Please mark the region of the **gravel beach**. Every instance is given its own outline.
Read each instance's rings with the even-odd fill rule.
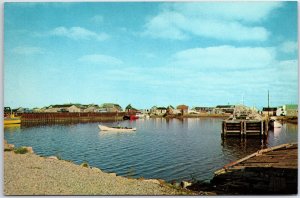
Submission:
[[[87,168],[63,160],[41,157],[33,153],[20,154],[16,154],[12,151],[4,151],[4,194],[7,195],[186,195],[191,193],[182,189],[176,189],[171,187],[166,183],[155,180],[131,179],[123,177],[117,176],[115,174],[105,173],[96,168]]]

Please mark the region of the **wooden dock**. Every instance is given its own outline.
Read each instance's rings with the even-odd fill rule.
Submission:
[[[215,175],[211,182],[218,189],[229,192],[236,192],[239,194],[297,194],[298,180],[298,143],[289,143],[261,150],[246,157],[226,165],[221,169],[215,172]]]

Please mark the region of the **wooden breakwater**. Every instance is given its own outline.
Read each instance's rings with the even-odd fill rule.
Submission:
[[[21,123],[54,123],[75,122],[90,122],[109,121],[118,121],[123,120],[123,116],[125,115],[125,112],[117,112],[119,113],[111,112],[80,112],[57,112],[53,113],[26,113],[20,114],[21,118]]]
[[[215,176],[211,181],[212,185],[217,189],[228,193],[233,192],[239,194],[257,194],[255,195],[264,194],[297,194],[298,180],[298,143],[289,143],[261,150],[246,157],[226,165],[221,169],[215,172]]]

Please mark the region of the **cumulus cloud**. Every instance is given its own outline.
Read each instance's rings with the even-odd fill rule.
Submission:
[[[119,65],[123,63],[122,60],[119,59],[111,56],[100,54],[91,54],[89,55],[85,55],[78,59],[80,60],[78,61],[92,63],[92,64],[96,64],[113,65]]]
[[[270,33],[263,27],[256,24],[266,19],[273,10],[279,8],[283,4],[280,2],[228,2],[209,3],[203,2],[199,3],[192,2],[188,3],[179,3],[165,4],[157,15],[150,18],[146,23],[142,35],[149,36],[156,38],[165,38],[179,40],[183,40],[188,38],[192,35],[223,40],[242,41],[264,41],[268,39]]]
[[[19,46],[12,49],[12,51],[13,53],[21,55],[29,55],[42,54],[44,53],[44,49],[39,47],[25,46]]]
[[[265,67],[270,65],[274,59],[275,56],[273,48],[249,47],[237,47],[226,45],[218,46],[202,48],[194,48],[180,51],[173,55],[172,60],[170,65],[192,69],[227,69],[249,69]]]
[[[74,27],[68,28],[62,26],[58,27],[57,27],[51,31],[50,30],[50,35],[58,36],[62,36],[67,37],[71,39],[78,40],[90,40],[94,39],[98,41],[103,41],[108,39],[109,37],[110,36],[105,33],[97,33],[81,27]]]
[[[284,41],[286,42],[282,43],[279,49],[281,51],[285,53],[292,53],[297,51],[298,49],[298,43],[294,41]]]

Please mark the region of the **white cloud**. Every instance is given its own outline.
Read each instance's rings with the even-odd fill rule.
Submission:
[[[220,46],[201,48],[194,48],[181,51],[173,55],[172,60],[170,65],[172,65],[176,67],[180,67],[192,69],[240,69],[244,69],[259,68],[269,66],[274,60],[275,55],[273,48],[249,47],[237,47],[226,45],[222,45],[224,46]]]
[[[42,54],[44,53],[44,49],[43,49],[39,47],[22,46],[21,46],[19,46],[12,49],[12,51],[13,53],[23,55],[29,55]]]
[[[192,2],[188,3],[179,3],[165,4],[160,13],[146,21],[144,32],[141,34],[157,38],[164,38],[180,40],[189,38],[191,35],[224,40],[243,41],[266,41],[270,33],[264,27],[254,24],[258,23],[267,18],[271,11],[281,6],[283,4],[279,2],[232,2],[234,3],[227,2],[207,3],[203,2],[197,3]]]
[[[287,41],[283,43],[282,43],[279,49],[281,51],[285,53],[292,53],[297,51],[298,49],[298,43],[294,41]]]
[[[68,28],[61,26],[50,31],[50,35],[60,36],[64,36],[75,40],[89,40],[94,39],[98,41],[103,41],[108,39],[109,37],[110,36],[105,33],[97,33],[86,29],[81,27],[74,27]]]
[[[182,13],[187,16],[194,17],[198,17],[216,19],[220,19],[230,21],[258,22],[265,19],[273,10],[278,8],[282,6],[282,2],[206,2],[196,3],[190,2],[192,3],[176,3],[165,7],[164,10],[169,10],[169,9],[177,11]]]
[[[119,59],[111,56],[100,54],[89,54],[91,55],[86,55],[79,58],[79,61],[91,63],[96,64],[115,65],[119,65],[123,63],[122,60]]]

